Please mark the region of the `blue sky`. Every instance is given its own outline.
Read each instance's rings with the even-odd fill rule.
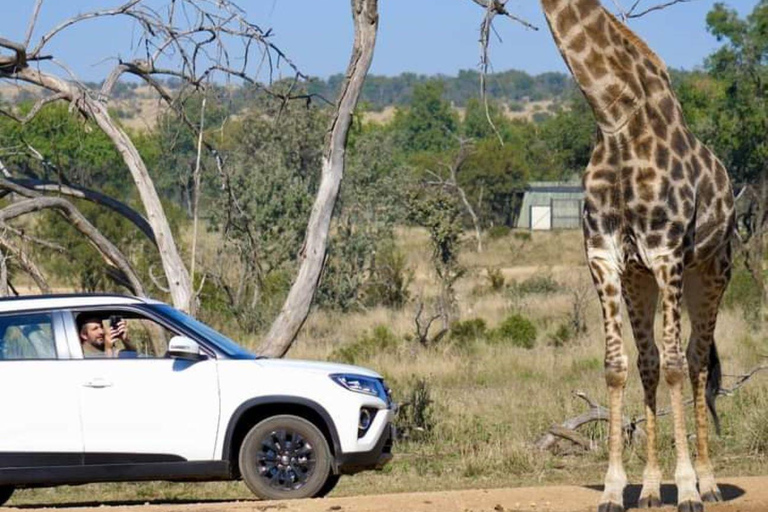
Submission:
[[[379,38],[371,72],[375,74],[396,75],[405,72],[455,75],[460,69],[476,69],[479,58],[478,34],[484,11],[470,0],[379,0],[380,18]],[[324,77],[345,70],[352,39],[350,0],[242,0],[238,3],[247,11],[250,19],[263,27],[272,27],[275,33],[274,41],[309,75]],[[629,23],[671,67],[690,69],[701,65],[705,57],[719,45],[705,30],[705,17],[715,0],[693,0]],[[510,0],[508,6],[511,12],[528,20],[540,28],[538,32],[526,29],[506,19],[497,19],[496,26],[501,41],[494,37],[491,56],[494,70],[521,69],[533,74],[548,71],[567,71],[545,25],[538,0]],[[130,46],[137,33],[125,21],[101,20],[85,22],[79,30],[66,31],[51,43],[50,50],[71,67],[83,80],[101,80],[115,63],[108,58],[118,55],[131,57]],[[61,20],[78,13],[121,4],[104,0],[46,0],[35,33],[38,37]],[[21,41],[34,4],[34,0],[5,0],[0,25],[0,36]],[[726,4],[736,8],[744,15],[751,11],[759,0],[725,0]],[[654,5],[662,0],[641,0],[641,5]],[[612,10],[612,2],[604,0],[606,6]]]

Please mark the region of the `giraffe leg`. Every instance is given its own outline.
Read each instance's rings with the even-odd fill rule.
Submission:
[[[589,264],[600,300],[603,314],[606,340],[605,351],[605,377],[609,394],[609,466],[604,483],[604,491],[599,504],[598,512],[623,512],[623,492],[627,482],[622,460],[623,443],[622,422],[622,402],[628,367],[623,345],[620,307],[621,285],[620,275],[617,268],[607,259],[592,257],[588,254]]]
[[[692,329],[691,337],[687,350],[690,377],[693,391],[696,426],[697,456],[695,465],[699,483],[699,491],[704,501],[722,501],[722,496],[715,480],[713,468],[709,455],[706,401],[706,390],[708,378],[717,378],[708,372],[708,363],[715,364],[717,356],[714,344],[714,333],[719,305],[729,279],[729,267],[726,259],[724,265],[716,259],[685,274],[684,296],[689,312]]]
[[[624,285],[623,292],[638,351],[638,367],[644,390],[645,411],[647,435],[647,456],[646,465],[643,475],[643,484],[638,503],[638,508],[653,508],[661,506],[661,472],[658,462],[656,443],[656,394],[660,376],[659,353],[654,340],[653,324],[658,297],[658,286],[650,273],[636,266],[629,266],[623,280]]]
[[[668,255],[654,262],[654,273],[661,292],[663,309],[663,345],[662,366],[665,380],[669,386],[673,418],[676,460],[675,480],[678,492],[678,512],[699,512],[704,509],[696,486],[696,476],[691,461],[687,443],[682,392],[688,366],[687,359],[681,345],[681,328],[680,324],[682,300],[683,276],[683,264],[681,259]]]

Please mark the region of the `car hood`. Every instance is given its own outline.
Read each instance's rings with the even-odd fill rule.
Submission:
[[[357,366],[343,364],[301,360],[283,359],[260,359],[256,361],[259,365],[269,368],[284,370],[310,371],[320,373],[329,374],[340,373],[355,374],[375,378],[382,378],[381,375],[369,369]]]

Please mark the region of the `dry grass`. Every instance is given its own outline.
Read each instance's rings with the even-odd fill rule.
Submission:
[[[528,350],[481,339],[462,343],[447,341],[427,350],[407,340],[413,332],[414,305],[397,312],[381,308],[352,314],[314,312],[288,357],[324,360],[334,359],[335,349],[355,342],[377,325],[385,325],[400,341],[395,347],[357,361],[384,374],[402,400],[416,378],[426,379],[432,393],[434,428],[420,440],[399,443],[395,461],[383,472],[342,479],[334,495],[507,486],[550,483],[600,483],[606,467],[605,450],[584,454],[554,454],[537,452],[531,445],[548,426],[584,411],[584,403],[573,397],[573,390],[582,390],[599,402],[607,403],[602,371],[603,347],[600,316],[595,293],[589,293],[586,314],[588,333],[555,348],[549,341],[558,326],[567,320],[572,307],[572,288],[589,285],[579,232],[534,233],[529,241],[514,234],[488,243],[488,250],[480,255],[465,249],[461,261],[468,271],[458,286],[458,298],[462,319],[481,318],[493,329],[511,312],[519,312],[531,319],[539,330],[535,349]],[[734,396],[719,400],[724,435],[712,438],[712,451],[718,474],[725,475],[765,473],[768,450],[768,380],[760,374]],[[136,499],[247,498],[249,494],[241,483],[189,484],[101,484],[56,491],[49,490],[23,491],[13,503]],[[725,375],[740,374],[757,365],[768,350],[764,334],[751,331],[738,310],[723,310],[716,333]],[[430,269],[426,233],[417,229],[398,231],[399,245],[406,251],[416,278],[411,291],[430,298],[437,290]],[[660,419],[660,447],[665,478],[671,479],[674,471],[670,416]],[[636,369],[631,365],[624,414],[636,418],[643,413],[641,386]],[[638,482],[642,472],[644,447],[631,445],[624,454],[631,482]],[[520,282],[533,277],[556,283],[556,289],[547,293],[521,292]],[[486,274],[491,267],[502,270],[507,286],[499,291],[491,290]],[[602,442],[605,425],[594,425],[583,432]],[[669,403],[666,387],[660,384],[660,408]],[[636,355],[629,333],[626,346],[632,361]],[[734,381],[726,376],[725,386]]]

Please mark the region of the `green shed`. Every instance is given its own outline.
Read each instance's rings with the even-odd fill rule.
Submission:
[[[584,191],[580,182],[531,182],[525,190],[516,226],[518,228],[534,230],[577,229],[581,228],[581,215],[584,203]]]

